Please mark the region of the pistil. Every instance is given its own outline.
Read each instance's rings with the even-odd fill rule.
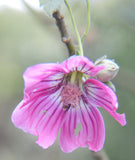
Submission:
[[[63,86],[62,96],[63,108],[64,110],[68,110],[70,107],[75,108],[76,108],[79,102],[80,98],[80,97],[82,94],[82,92],[80,88],[76,85],[70,84],[70,83]]]

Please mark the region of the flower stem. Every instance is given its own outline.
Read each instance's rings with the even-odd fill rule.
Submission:
[[[87,26],[85,31],[81,39],[82,43],[83,43],[84,40],[89,31],[91,18],[90,17],[90,9],[89,0],[87,0],[87,17],[88,21],[87,22]]]
[[[71,38],[70,38],[65,24],[63,15],[61,15],[59,10],[55,10],[57,11],[53,12],[53,17],[55,18],[56,22],[56,24],[61,34],[61,39],[64,44],[65,42],[65,44],[67,47],[69,54],[69,56],[71,56],[75,54],[75,48],[71,40]]]
[[[83,56],[83,50],[82,43],[78,30],[73,16],[72,11],[67,1],[68,0],[64,0],[65,3],[69,11],[73,25],[73,26],[75,30],[78,41],[79,47],[77,54],[78,55]]]
[[[94,160],[109,160],[109,158],[105,152],[105,151],[102,150],[97,152],[91,151],[91,154]]]

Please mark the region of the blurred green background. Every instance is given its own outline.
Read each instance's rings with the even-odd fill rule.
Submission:
[[[69,154],[64,153],[61,151],[57,140],[54,145],[46,150],[44,150],[35,143],[36,137],[25,133],[15,127],[11,122],[10,118],[13,110],[23,97],[23,89],[24,85],[22,75],[27,67],[38,63],[57,62],[61,62],[69,56],[65,45],[61,42],[59,33],[54,20],[40,13],[34,13],[27,11],[23,12],[6,8],[4,9],[0,8],[0,159],[9,160],[38,160],[36,159],[45,160],[83,160],[92,160],[90,151],[86,148],[80,148]],[[117,94],[119,101],[119,106],[118,113],[126,112],[127,124],[125,127],[120,126],[109,114],[102,110],[101,111],[104,117],[106,128],[106,139],[104,149],[110,158],[110,160],[133,160],[135,152],[135,74],[135,0],[105,0],[98,3],[91,3],[91,14],[92,22],[90,31],[84,43],[84,47],[85,55],[89,57],[93,61],[107,53],[108,58],[114,58],[120,66],[120,70],[118,75],[113,81],[117,89]],[[72,4],[73,10],[78,26],[80,32],[83,33],[87,22],[84,10],[85,5],[74,3],[76,4]],[[68,13],[66,12],[64,7],[63,12],[67,26],[74,43],[76,43],[76,37],[72,28]]]

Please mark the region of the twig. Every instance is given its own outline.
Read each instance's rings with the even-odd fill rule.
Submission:
[[[95,152],[91,151],[91,154],[94,160],[109,160],[109,159],[107,155],[105,152],[106,151],[101,150],[103,151]]]
[[[62,42],[66,44],[69,54],[69,56],[76,54],[75,53],[75,48],[71,40],[71,38],[70,38],[66,28],[66,26],[64,21],[64,17],[59,13],[61,12],[57,10],[57,12],[56,10],[53,14],[54,19],[55,17],[56,23],[56,24],[61,34],[61,38]]]

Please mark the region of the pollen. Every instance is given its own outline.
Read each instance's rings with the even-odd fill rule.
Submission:
[[[81,90],[78,86],[70,84],[65,85],[63,86],[62,95],[63,108],[64,110],[68,110],[70,107],[75,108],[76,108],[80,99],[81,94],[82,96],[82,92]]]

